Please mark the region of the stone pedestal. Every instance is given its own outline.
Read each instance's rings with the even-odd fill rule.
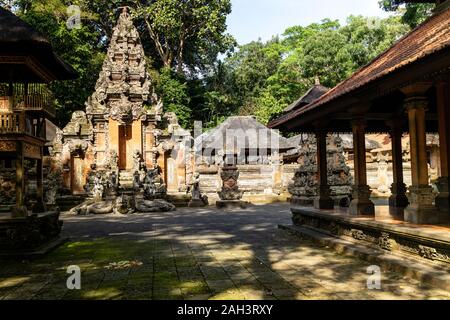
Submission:
[[[433,203],[434,196],[433,191],[431,186],[427,185],[422,185],[418,186],[413,186],[409,187],[408,197],[410,204],[405,210],[404,214],[405,216],[405,221],[418,224],[435,224],[439,222],[439,216]]]
[[[191,199],[188,204],[188,207],[192,208],[199,207],[204,207],[206,206],[203,200],[199,199]]]
[[[334,207],[334,200],[330,197],[331,192],[330,187],[326,185],[327,186],[318,186],[318,197],[314,199],[314,208],[319,209],[333,209]]]
[[[248,207],[248,202],[240,200],[218,200],[216,203],[216,207],[220,209],[244,209]]]
[[[374,204],[370,199],[371,189],[366,185],[356,185],[352,187],[353,194],[352,192],[353,199],[350,204],[349,209],[350,214],[355,215],[372,215],[373,217],[375,211]]]
[[[407,189],[406,185],[402,182],[403,183],[393,183],[390,188],[391,192],[391,196],[389,198],[389,210],[390,214],[394,216],[398,216],[399,218],[403,218],[404,209],[408,206],[409,202],[407,197],[406,194]]]
[[[439,193],[435,199],[435,204],[438,209],[443,212],[448,213],[450,212],[450,194],[449,190],[450,182],[450,178],[448,177],[439,177],[436,183]]]
[[[59,212],[47,212],[26,216],[16,217],[16,219],[4,219],[0,220],[0,245],[0,256],[31,256],[41,254],[47,252],[48,246],[53,246],[62,242],[58,242],[59,236],[63,222],[59,220]],[[11,214],[14,216],[14,212]]]
[[[246,208],[247,203],[241,200],[243,195],[243,191],[239,190],[238,183],[239,171],[235,165],[225,165],[221,170],[220,174],[222,181],[222,190],[218,193],[220,200],[216,202],[216,207],[221,209]]]

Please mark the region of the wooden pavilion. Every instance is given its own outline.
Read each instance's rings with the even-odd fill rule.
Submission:
[[[450,1],[438,1],[434,14],[423,23],[398,41],[394,45],[356,72],[352,76],[324,94],[313,102],[285,114],[269,123],[269,127],[301,133],[315,133],[317,142],[319,194],[316,209],[292,208],[295,224],[302,225],[308,224],[336,235],[345,233],[356,239],[368,239],[377,244],[386,242],[384,237],[395,237],[399,241],[406,241],[403,235],[408,231],[376,222],[374,202],[370,198],[371,191],[367,183],[365,134],[369,132],[376,133],[389,133],[392,141],[393,183],[391,188],[392,194],[389,200],[389,212],[394,219],[405,221],[401,225],[408,229],[413,224],[446,224],[450,219],[449,179],[450,155]],[[327,201],[329,196],[329,188],[327,184],[326,135],[332,132],[352,132],[354,152],[354,176],[353,197],[348,212],[336,214],[331,201]],[[438,184],[439,193],[435,194],[429,183],[427,161],[426,132],[439,132],[441,175]],[[410,153],[412,185],[407,188],[403,181],[402,155],[405,151]],[[445,228],[440,244],[448,263],[450,243],[448,235],[449,228]],[[419,254],[425,243],[416,241],[418,230],[411,234],[416,240],[407,239],[415,245],[404,247]],[[409,150],[402,150],[401,137],[406,131],[410,136]],[[399,1],[404,2],[436,2],[432,1]],[[438,238],[435,233],[431,238]]]
[[[59,233],[60,225],[58,219],[59,213],[47,212],[43,197],[43,150],[46,140],[46,120],[55,118],[54,99],[47,86],[51,81],[74,79],[76,75],[73,69],[62,61],[53,51],[52,47],[48,40],[26,23],[7,10],[0,8],[0,159],[5,167],[15,167],[14,177],[15,203],[10,209],[9,217],[3,215],[0,224],[0,242],[7,245],[21,247],[34,247],[44,240],[50,234]],[[32,207],[26,201],[26,194],[25,177],[28,173],[24,167],[25,159],[35,164],[37,197]],[[28,239],[35,230],[32,240]],[[51,226],[44,221],[51,221]],[[8,203],[2,203],[3,207]]]

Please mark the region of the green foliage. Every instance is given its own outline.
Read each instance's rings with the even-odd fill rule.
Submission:
[[[84,104],[88,97],[92,94],[98,74],[105,54],[99,49],[98,44],[100,35],[93,25],[88,23],[83,23],[80,29],[68,29],[66,24],[67,16],[66,9],[69,2],[60,0],[39,0],[33,2],[31,6],[23,6],[28,9],[23,12],[18,11],[19,16],[46,36],[52,44],[55,51],[62,59],[73,67],[77,71],[79,78],[73,81],[59,81],[52,83],[50,87],[56,98],[56,106],[57,114],[56,121],[59,126],[64,126],[70,118],[72,112],[76,110],[84,110]]]
[[[258,121],[264,124],[267,123],[282,112],[285,107],[281,102],[272,95],[270,91],[266,89],[257,97],[255,103],[257,107],[254,113]]]
[[[337,20],[326,19],[306,26],[294,26],[287,29],[281,37],[275,37],[266,42],[259,40],[240,46],[231,54],[235,41],[226,31],[226,17],[231,11],[231,0],[154,0],[150,1],[134,0],[0,0],[0,5],[8,6],[24,19],[49,38],[58,54],[76,69],[80,76],[78,80],[67,82],[54,82],[51,87],[57,98],[58,124],[64,126],[73,111],[84,108],[84,102],[93,91],[113,26],[117,17],[116,7],[129,4],[147,56],[157,92],[163,100],[165,111],[175,112],[183,126],[190,129],[194,120],[200,120],[208,127],[215,126],[230,115],[254,115],[263,123],[280,114],[284,108],[303,94],[319,79],[322,84],[331,88],[368,63],[429,14],[433,5],[411,4],[401,7],[393,0],[380,1],[380,5],[387,11],[400,11],[403,15],[380,20],[351,15],[342,27]],[[66,9],[69,4],[81,5],[82,13],[82,28],[69,30],[66,26],[67,14]],[[227,57],[222,62],[217,55],[226,53]]]
[[[146,1],[135,0],[131,2],[134,16],[141,19],[145,22],[145,28],[156,49],[159,56],[165,67],[176,68],[178,73],[183,73],[187,70],[194,71],[203,70],[215,62],[218,54],[232,49],[235,44],[234,38],[226,32],[226,17],[231,11],[231,0],[168,0]]]
[[[190,125],[190,120],[191,111],[189,107],[190,99],[186,82],[182,75],[176,74],[169,68],[163,68],[160,72],[159,76],[156,80],[156,92],[162,100],[164,105],[164,110],[168,112],[174,112],[177,116],[181,125],[187,127]]]
[[[231,11],[230,0],[211,1],[207,0],[164,0],[146,1],[134,0],[128,1],[114,0],[1,0],[0,5],[9,8],[49,38],[56,52],[80,74],[76,81],[56,82],[50,86],[56,97],[58,126],[65,126],[73,110],[84,109],[85,102],[94,89],[111,32],[117,18],[117,8],[123,5],[129,5],[135,18],[134,22],[140,33],[146,53],[153,58],[150,68],[157,70],[164,66],[158,79],[158,89],[164,102],[166,110],[175,112],[179,118],[181,123],[188,126],[192,119],[192,100],[190,94],[202,95],[205,89],[200,80],[201,72],[208,72],[217,61],[217,55],[233,48],[235,41],[230,35],[226,34],[226,17]],[[66,26],[68,16],[66,10],[70,4],[80,5],[82,15],[82,28],[69,30]],[[208,98],[210,104],[214,95],[210,94]],[[171,70],[176,70],[179,75],[174,75]]]
[[[379,3],[380,7],[384,9],[385,11],[398,12],[401,14],[403,22],[413,28],[417,26],[421,23],[428,17],[432,14],[432,10],[435,8],[435,4],[431,3],[410,3],[402,4],[406,1],[398,0],[380,0]]]
[[[228,92],[237,104],[238,114],[243,115],[255,115],[264,123],[278,114],[288,105],[308,90],[314,84],[315,79],[319,79],[321,84],[331,88],[348,77],[359,68],[368,63],[410,29],[402,23],[399,17],[392,17],[381,20],[375,20],[358,16],[349,16],[346,26],[340,26],[339,22],[328,19],[306,26],[295,26],[287,29],[283,35],[283,39],[275,38],[265,43],[260,41],[241,46],[237,52],[225,60],[224,68],[228,70],[231,87]]]

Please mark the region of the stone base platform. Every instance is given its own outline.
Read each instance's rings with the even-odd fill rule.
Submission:
[[[54,250],[69,240],[69,238],[65,237],[57,237],[52,239],[36,248],[27,250],[28,249],[24,249],[16,251],[0,251],[0,259],[15,259],[19,258],[24,259],[29,259],[38,258],[43,256]]]
[[[12,218],[10,214],[3,213],[0,217],[0,256],[13,257],[27,257],[43,255],[66,240],[58,238],[61,231],[62,223],[59,219],[59,212],[47,212],[43,213],[35,214],[23,217]]]
[[[188,206],[189,208],[204,207],[207,205],[200,199],[193,199],[189,201]]]
[[[88,197],[89,196],[85,194],[83,195],[68,195],[57,197],[56,201],[56,205],[59,207],[61,211],[67,211],[80,204],[84,202]]]
[[[411,274],[424,281],[431,281],[435,285],[444,286],[450,290],[450,226],[441,226],[419,225],[388,219],[384,217],[376,218],[351,216],[340,210],[322,210],[306,207],[296,207],[292,209],[294,226],[279,226],[302,236],[316,240],[324,244],[337,248],[341,251],[353,254],[367,259],[375,264],[379,263]]]
[[[218,200],[216,203],[216,207],[219,209],[246,209],[249,205],[249,203],[245,201],[239,200]]]
[[[169,202],[173,204],[177,207],[188,207],[189,203],[191,200],[191,195],[184,192],[179,192],[177,193],[168,193],[166,199]]]

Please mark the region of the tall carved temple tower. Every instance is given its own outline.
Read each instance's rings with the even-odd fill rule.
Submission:
[[[59,133],[53,148],[54,154],[59,161],[58,165],[63,171],[63,184],[75,194],[85,193],[90,180],[95,172],[101,172],[103,177],[115,172],[122,188],[131,188],[133,183],[133,175],[143,169],[159,167],[169,191],[184,191],[192,173],[190,166],[186,167],[186,157],[190,155],[185,148],[190,138],[190,134],[179,126],[174,113],[163,113],[163,105],[156,95],[147,69],[144,51],[138,33],[126,8],[124,8],[113,31],[108,51],[93,94],[86,103],[86,111],[74,111],[71,122]]]

